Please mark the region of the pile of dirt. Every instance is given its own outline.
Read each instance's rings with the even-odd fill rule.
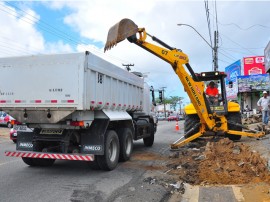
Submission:
[[[267,162],[265,159],[261,158],[259,153],[255,151],[251,151],[250,147],[242,143],[235,143],[226,138],[227,139],[222,139],[217,142],[209,142],[203,147],[198,148],[194,147],[188,148],[184,148],[180,151],[171,154],[171,163],[166,166],[171,169],[168,173],[179,177],[179,179],[185,182],[196,185],[203,184],[240,184],[264,182],[270,183],[270,173],[267,167]]]

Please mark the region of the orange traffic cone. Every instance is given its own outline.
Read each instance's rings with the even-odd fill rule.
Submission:
[[[176,123],[175,130],[178,131],[179,129],[178,121],[176,121]]]

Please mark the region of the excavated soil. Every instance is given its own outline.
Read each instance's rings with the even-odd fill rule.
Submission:
[[[204,147],[202,142],[192,143],[187,147],[185,147],[179,151],[174,152],[170,155],[171,161],[167,166],[169,169],[168,174],[179,177],[178,179],[193,185],[223,185],[255,183],[264,182],[270,184],[270,173],[267,167],[267,161],[261,157],[258,152],[251,150],[251,148],[244,143],[230,141],[229,139],[225,138],[226,139],[221,139],[217,142],[208,142]]]

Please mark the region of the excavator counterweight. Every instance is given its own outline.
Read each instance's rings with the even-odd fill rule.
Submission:
[[[126,19],[123,19],[119,22],[110,28],[108,34],[106,43],[104,48],[104,52],[110,49],[118,43],[135,34],[138,32],[138,27],[132,20],[128,19],[124,18]]]

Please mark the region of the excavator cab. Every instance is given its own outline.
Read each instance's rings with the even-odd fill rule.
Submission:
[[[226,115],[228,112],[228,106],[226,94],[225,82],[224,82],[227,75],[223,72],[215,71],[213,71],[209,72],[204,72],[195,75],[198,77],[199,81],[203,81],[205,84],[205,93],[212,112],[216,112],[219,115]],[[208,93],[209,88],[211,89],[210,85],[217,89],[218,94],[214,94]]]

